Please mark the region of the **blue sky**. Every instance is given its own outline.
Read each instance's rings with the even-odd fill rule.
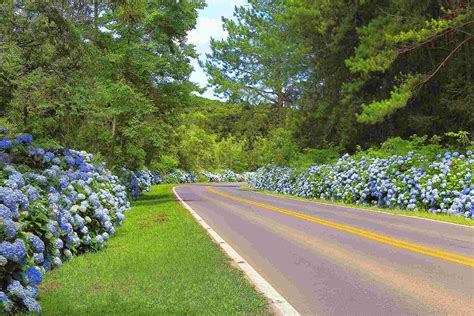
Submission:
[[[210,51],[209,45],[211,37],[217,39],[225,38],[227,35],[222,28],[221,16],[230,17],[232,16],[234,6],[239,6],[245,4],[247,0],[207,0],[207,7],[199,12],[196,28],[188,33],[188,42],[193,44],[196,46],[196,50],[200,56],[200,59],[204,59],[205,53],[209,53]],[[197,60],[193,60],[192,63],[194,70],[191,76],[191,80],[204,88],[208,82],[205,74],[198,64]],[[217,99],[209,88],[203,96],[210,98]]]

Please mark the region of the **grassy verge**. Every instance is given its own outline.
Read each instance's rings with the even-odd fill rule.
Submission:
[[[140,200],[134,203],[131,210],[126,215],[125,223],[107,243],[107,248],[100,252],[87,254],[76,258],[59,269],[48,273],[40,290],[44,315],[141,315],[186,314],[268,314],[267,304],[264,298],[258,294],[240,271],[231,267],[229,260],[183,207],[175,201],[171,189],[173,185],[161,185],[155,187]]]
[[[440,221],[454,223],[469,226],[474,226],[474,220],[468,219],[461,216],[457,216],[446,214],[434,214],[424,211],[412,211],[392,209],[371,207],[359,205],[342,203],[338,202],[334,202],[326,200],[307,198],[291,195],[282,194],[269,191],[260,190],[254,189],[248,186],[243,186],[240,188],[247,190],[266,194],[280,197],[291,198],[299,200],[303,200],[316,202],[335,205],[349,207],[365,209],[371,211],[386,213],[403,215],[407,216],[423,218],[431,219]]]

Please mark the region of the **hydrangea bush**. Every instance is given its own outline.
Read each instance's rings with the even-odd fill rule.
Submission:
[[[405,156],[393,156],[386,158],[368,158],[364,157],[356,159],[347,155],[342,156],[334,165],[316,165],[304,170],[298,170],[294,168],[271,166],[259,168],[249,179],[249,185],[253,188],[304,197],[321,199],[363,205],[401,209],[416,211],[425,210],[435,213],[447,213],[472,218],[474,211],[474,184],[472,176],[474,168],[474,154],[470,151],[464,155],[457,153],[447,152],[443,155],[438,155],[434,160],[430,160],[423,156],[411,153]]]
[[[135,200],[151,189],[151,185],[164,184],[194,183],[199,181],[208,182],[230,182],[247,181],[247,180],[251,174],[250,172],[240,173],[242,174],[236,173],[229,169],[223,170],[222,172],[200,171],[202,172],[189,171],[189,172],[176,169],[168,173],[163,174],[156,170],[154,171],[147,170],[133,171],[124,167],[119,170],[121,183],[126,187],[130,197]]]
[[[179,169],[177,169],[165,175],[164,174],[161,178],[161,182],[159,183],[191,183],[198,182],[199,180],[197,173],[193,171],[186,172]]]
[[[206,181],[211,182],[238,182],[247,181],[248,178],[251,173],[250,172],[240,173],[236,173],[230,169],[226,169],[221,172],[202,171],[201,173],[206,179]]]
[[[115,233],[115,227],[120,226],[124,218],[124,212],[130,208],[125,188],[113,174],[101,163],[94,162],[92,155],[86,153],[68,149],[60,149],[49,151],[32,146],[32,136],[25,135],[12,139],[0,136],[0,310],[9,314],[21,311],[40,312],[40,305],[37,299],[39,285],[45,272],[51,269],[60,267],[62,263],[81,253],[100,250],[109,236]]]
[[[125,186],[127,191],[132,199],[136,200],[147,192],[151,190],[151,185],[156,184],[155,179],[153,175],[149,170],[145,170],[133,171],[124,167],[119,170],[119,175],[121,183]]]

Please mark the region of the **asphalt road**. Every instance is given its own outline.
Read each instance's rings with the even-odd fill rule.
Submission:
[[[226,185],[215,184],[210,187],[203,185],[185,185],[176,188],[177,193],[189,205],[229,244],[283,296],[302,314],[333,315],[474,315],[474,228],[440,222],[380,213],[354,208],[350,208],[272,196],[240,189],[240,184]]]

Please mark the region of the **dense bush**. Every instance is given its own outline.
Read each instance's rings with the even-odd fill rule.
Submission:
[[[193,171],[186,172],[179,169],[175,170],[162,176],[161,181],[161,182],[156,183],[191,183],[198,182],[199,180],[197,173]]]
[[[261,168],[250,177],[249,184],[253,188],[300,196],[365,205],[375,205],[379,207],[386,207],[410,210],[426,210],[437,213],[446,213],[464,216],[471,219],[474,212],[474,183],[472,177],[474,166],[474,154],[469,150],[466,155],[447,152],[443,155],[438,155],[433,159],[429,159],[422,155],[411,153],[404,156],[396,155],[385,158],[352,157],[345,155],[334,164],[327,164],[315,165],[307,169],[299,170],[294,168],[271,166]]]
[[[250,173],[249,172],[241,173],[236,173],[230,169],[226,169],[221,172],[201,171],[201,175],[205,176],[205,181],[210,182],[238,182],[245,181],[247,180]]]
[[[151,189],[151,185],[157,183],[154,183],[154,176],[150,171],[146,170],[133,171],[124,167],[119,170],[119,175],[121,184],[125,186],[127,191],[129,195],[132,199],[136,200]]]
[[[125,189],[116,177],[100,163],[94,162],[92,155],[86,153],[68,149],[57,149],[52,152],[32,146],[32,136],[25,135],[12,139],[0,136],[0,310],[7,312],[28,311],[37,312],[41,310],[37,300],[38,290],[37,286],[41,283],[43,274],[50,269],[59,267],[65,261],[78,254],[101,249],[104,243],[115,231],[115,227],[120,225],[124,218],[124,213],[130,206]]]

